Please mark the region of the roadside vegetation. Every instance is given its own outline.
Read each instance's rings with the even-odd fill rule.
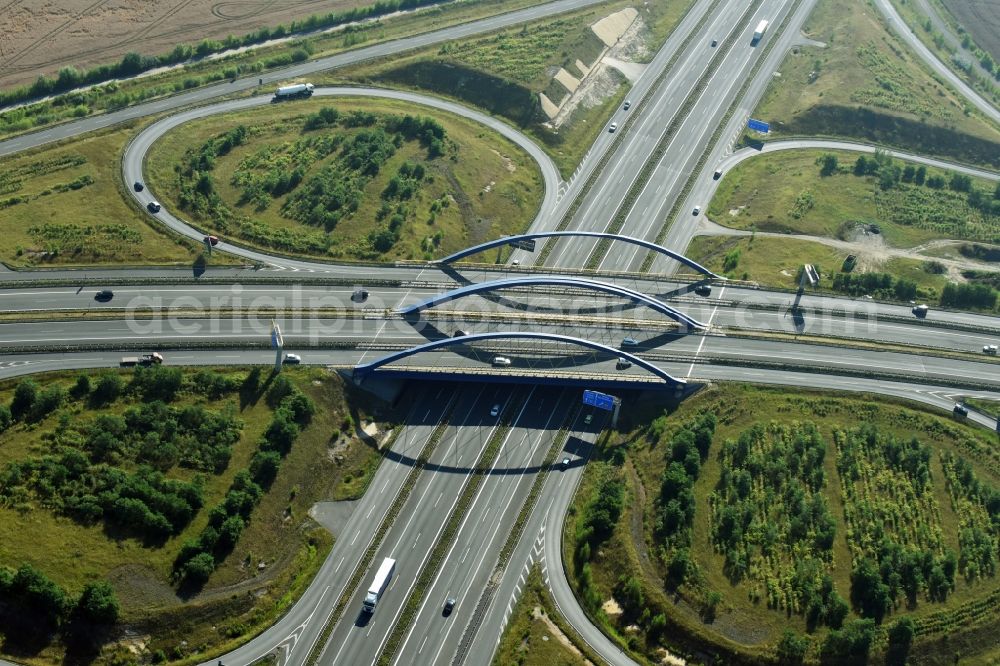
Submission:
[[[925,70],[919,59],[887,31],[877,10],[860,11],[847,0],[821,0],[809,18],[804,33],[826,46],[796,46],[780,66],[781,77],[774,80],[753,115],[771,123],[770,139],[791,136],[829,136],[853,138],[965,162],[1000,167],[1000,130]]]
[[[496,666],[580,666],[601,663],[584,644],[582,650],[580,641],[557,612],[550,594],[543,581],[538,566],[531,569],[524,583],[524,590],[510,615],[509,621],[502,635],[492,663]]]
[[[610,70],[564,123],[554,130],[542,109],[539,94],[544,93],[557,105],[571,93],[553,77],[561,67],[577,79],[584,78],[577,61],[589,70],[606,51],[604,44],[590,28],[592,24],[619,10],[634,7],[644,27],[629,48],[628,56],[641,62],[657,49],[690,6],[686,3],[646,3],[641,5],[628,1],[604,2],[585,9],[485,35],[452,42],[337,72],[334,80],[404,86],[439,93],[499,115],[531,135],[550,153],[565,177],[571,175],[599,133],[606,130],[605,121],[621,104],[630,86],[626,78],[616,70]]]
[[[587,470],[564,535],[574,557],[568,569],[584,607],[609,634],[642,663],[659,663],[665,647],[681,655],[710,654],[727,663],[902,663],[948,663],[957,651],[965,660],[981,653],[998,620],[994,598],[1000,595],[996,571],[1000,469],[994,434],[911,404],[861,396],[736,385],[712,386],[677,406],[641,401]]]
[[[1000,66],[995,61],[992,55],[973,41],[973,37],[964,27],[952,25],[952,34],[946,35],[936,29],[935,25],[923,10],[919,3],[893,2],[895,8],[903,18],[908,27],[920,40],[931,51],[986,99],[996,104],[1000,103]],[[946,22],[950,16],[949,11],[933,0],[927,0],[929,6],[934,6],[939,16]]]
[[[492,0],[488,2],[467,2],[426,7],[420,12],[375,20],[333,31],[314,33],[322,27],[341,23],[336,13],[316,15],[288,25],[263,27],[252,33],[223,40],[205,40],[194,45],[180,44],[167,54],[129,53],[119,61],[81,72],[70,66],[62,69],[56,77],[43,77],[24,90],[19,88],[0,93],[1,105],[29,99],[23,106],[0,113],[0,137],[37,129],[56,123],[119,109],[145,101],[174,94],[220,81],[259,74],[306,60],[335,54],[369,42],[385,41],[513,10],[532,4],[531,0]],[[212,58],[211,54],[292,35],[301,31],[305,34],[299,38]],[[58,94],[75,83],[84,85],[100,80],[101,76],[132,77]],[[376,16],[395,3],[382,1],[353,11]],[[184,63],[181,67],[154,74],[134,77],[143,71],[171,63]],[[46,101],[32,102],[39,95],[55,95]]]
[[[0,171],[0,261],[12,267],[55,265],[81,265],[105,263],[143,264],[191,263],[200,256],[200,246],[162,231],[146,214],[127,202],[121,189],[120,156],[124,146],[135,133],[134,129],[123,126],[90,134],[73,141],[5,158]]]
[[[275,375],[260,370],[188,370],[156,365],[122,371],[63,373],[7,382],[0,389],[0,588],[12,602],[0,609],[3,654],[47,662],[84,656],[99,663],[113,663],[131,653],[143,661],[179,660],[215,650],[268,624],[293,602],[332,545],[331,535],[307,517],[318,500],[357,498],[380,459],[372,443],[358,438],[353,430],[369,415],[361,397],[348,393],[338,376],[319,370],[294,370]],[[126,634],[146,636],[139,644],[119,640]]]
[[[155,145],[148,162],[150,184],[172,206],[189,215],[196,225],[251,246],[292,254],[343,259],[432,259],[475,243],[524,230],[533,217],[541,201],[541,176],[531,157],[503,138],[486,132],[479,124],[447,114],[423,115],[421,107],[380,100],[340,99],[273,105],[261,110],[219,116],[186,124]]]

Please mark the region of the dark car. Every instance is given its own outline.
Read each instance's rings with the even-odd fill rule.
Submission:
[[[103,302],[110,301],[114,295],[112,290],[100,290],[95,295],[95,300]]]
[[[963,405],[959,403],[956,403],[953,408],[953,416],[960,418],[964,418],[968,417],[968,409]]]
[[[350,299],[355,302],[362,302],[366,301],[369,296],[369,292],[367,290],[358,288],[359,289],[355,289]]]
[[[461,329],[456,329],[453,335],[453,337],[463,337],[467,335],[467,332]]]
[[[138,181],[135,181],[133,185],[134,191],[139,192],[143,191],[144,187],[142,183]]]
[[[204,242],[208,243],[209,245],[213,247],[218,245],[219,241],[218,237],[214,235],[209,235],[204,237]]]
[[[697,295],[706,297],[711,295],[711,285],[701,284],[695,287],[694,291]]]
[[[155,201],[152,201],[147,204],[147,208],[150,212],[154,213],[158,213],[161,209],[161,204]]]
[[[444,601],[443,612],[443,616],[449,616],[452,612],[457,602],[457,600],[453,597],[449,597]]]
[[[711,46],[716,48],[718,41],[717,39],[713,39],[711,42]]]

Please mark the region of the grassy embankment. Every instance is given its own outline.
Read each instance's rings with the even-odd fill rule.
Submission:
[[[859,173],[857,153],[804,150],[763,155],[744,162],[725,174],[706,214],[721,225],[746,231],[801,234],[835,239],[843,242],[833,246],[802,240],[761,237],[697,237],[688,252],[712,268],[769,285],[796,287],[799,268],[806,262],[819,266],[825,278],[821,286],[830,288],[837,273],[886,273],[915,285],[918,298],[937,301],[955,277],[930,255],[926,261],[889,255],[886,248],[908,248],[942,239],[996,242],[1000,235],[1000,190],[995,182],[957,177],[955,173],[884,158],[863,157],[866,173]],[[986,246],[969,243],[954,250],[953,255],[986,262]],[[993,284],[988,272],[967,272],[960,278],[974,283]],[[854,267],[844,263],[849,253],[858,256]],[[899,293],[903,301],[914,297]]]
[[[565,536],[569,572],[586,609],[613,635],[645,663],[657,662],[661,645],[672,644],[679,652],[716,654],[727,663],[771,663],[781,645],[789,656],[803,651],[810,661],[821,657],[841,664],[851,651],[873,655],[872,664],[908,652],[912,663],[949,664],[956,654],[975,659],[992,641],[998,618],[994,598],[1000,595],[995,546],[1000,535],[988,499],[1000,490],[1000,462],[994,434],[911,404],[861,396],[720,384],[678,405],[635,404],[628,421],[587,470]],[[917,635],[906,646],[909,622]],[[866,560],[882,563],[883,571],[866,566]]]
[[[490,0],[431,7],[418,12],[379,20],[365,26],[303,37],[268,46],[263,46],[214,59],[196,59],[181,67],[156,74],[94,86],[86,91],[66,93],[49,100],[0,113],[0,137],[7,137],[68,120],[115,110],[144,101],[167,96],[224,80],[255,75],[295,63],[339,53],[365,44],[401,38],[522,8],[536,3],[532,0]],[[220,47],[219,42],[206,40],[196,47],[182,44],[176,47],[187,54],[212,53]],[[278,25],[268,29],[271,35],[279,36]],[[286,25],[283,33],[287,35],[290,27]]]
[[[600,661],[577,646],[566,632],[565,624],[560,617],[544,584],[538,567],[533,567],[526,578],[524,590],[512,612],[493,660],[494,666],[579,666]]]
[[[0,472],[4,479],[0,509],[0,565],[14,569],[29,563],[73,596],[89,581],[110,581],[121,607],[121,619],[112,636],[125,629],[143,639],[106,646],[96,663],[129,663],[129,648],[139,649],[140,658],[178,660],[230,645],[272,623],[307,585],[332,544],[332,536],[307,516],[316,501],[358,498],[380,461],[376,449],[355,435],[355,428],[382,409],[346,388],[338,377],[318,369],[285,370],[294,391],[307,395],[317,409],[281,460],[277,475],[249,513],[233,547],[216,544],[215,560],[202,587],[178,582],[177,557],[186,542],[206,543],[213,508],[226,499],[238,472],[249,468],[255,479],[263,476],[253,462],[276,411],[269,391],[276,383],[264,370],[255,389],[246,370],[227,369],[207,375],[185,371],[177,391],[137,386],[134,372],[85,372],[90,386],[80,393],[76,374],[58,373],[42,376],[36,406],[0,433]],[[203,503],[188,520],[181,519],[166,538],[149,533],[148,518],[126,519],[107,509],[102,515],[89,499],[70,501],[82,491],[76,481],[67,486],[52,465],[66,465],[80,451],[95,475],[106,465],[116,474],[134,475],[151,464],[169,480],[199,485]],[[154,398],[163,399],[181,426],[177,438],[165,430],[156,446],[139,445],[131,435],[109,450],[96,431],[115,417],[131,418]],[[202,411],[233,425],[236,440],[212,441],[183,433],[192,422],[187,410]],[[7,635],[3,643],[5,653],[35,664],[59,663],[66,647],[57,639],[22,653],[16,636]],[[34,465],[48,455],[47,465],[16,483],[10,475],[11,465]],[[19,380],[0,385],[0,405],[11,405]],[[101,379],[109,374],[126,380],[117,398]],[[60,402],[48,402],[41,396],[61,394]]]
[[[202,246],[163,232],[150,216],[126,201],[120,174],[120,156],[124,147],[137,130],[127,126],[94,132],[76,140],[5,158],[0,170],[0,261],[10,266],[23,267],[46,265],[84,265],[100,263],[138,264],[190,264],[201,256]],[[212,262],[228,260],[216,258]]]
[[[971,107],[951,89],[938,82],[906,47],[886,30],[878,11],[867,6],[863,12],[847,0],[821,0],[807,22],[805,34],[827,46],[799,46],[788,55],[779,69],[782,77],[774,79],[753,116],[771,122],[770,140],[791,136],[831,136],[852,138],[970,163],[1000,168],[1000,130]]]
[[[450,114],[433,112],[433,128],[442,138],[426,141],[424,128],[412,132],[397,126],[404,117],[431,118],[428,109],[387,100],[335,99],[272,105],[259,110],[222,115],[186,124],[156,144],[147,162],[150,183],[172,209],[184,211],[198,225],[252,246],[295,254],[345,259],[414,259],[438,257],[472,244],[523,230],[537,212],[541,197],[541,177],[535,162],[515,145],[472,122]],[[216,138],[243,126],[247,135],[228,151],[214,150],[208,166],[200,156]],[[332,109],[329,123],[316,115],[323,109]]]
[[[565,177],[570,176],[599,133],[606,130],[606,120],[621,104],[629,89],[628,81],[617,71],[610,71],[610,85],[590,102],[581,104],[568,121],[555,132],[541,124],[547,119],[541,109],[538,93],[545,93],[556,105],[569,93],[552,77],[560,66],[579,79],[582,74],[576,65],[577,59],[589,68],[605,48],[589,26],[610,14],[627,7],[635,7],[646,27],[641,36],[647,54],[658,48],[674,28],[688,7],[688,3],[637,3],[618,1],[603,3],[587,9],[478,37],[474,37],[332,73],[329,80],[388,84],[426,90],[454,98],[500,116],[529,133],[550,153]]]

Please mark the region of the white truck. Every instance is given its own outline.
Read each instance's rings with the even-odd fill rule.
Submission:
[[[377,604],[390,582],[394,573],[396,561],[390,558],[385,558],[381,564],[369,588],[363,603],[363,611],[370,614],[374,613]]]
[[[762,38],[768,27],[769,23],[767,20],[761,20],[758,24],[755,30],[752,41],[754,43],[758,42]]]
[[[279,87],[276,92],[273,101],[278,101],[303,97],[310,97],[314,91],[314,85],[310,83],[302,83],[292,85]]]
[[[120,367],[131,367],[139,365],[143,366],[156,365],[163,363],[163,357],[158,351],[138,356],[131,356],[123,357],[120,363]]]

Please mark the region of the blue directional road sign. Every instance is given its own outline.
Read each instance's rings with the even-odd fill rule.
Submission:
[[[769,133],[769,124],[763,121],[758,120],[750,118],[748,121],[747,126],[749,129],[757,131],[763,133]]]
[[[589,390],[583,391],[583,404],[593,406],[608,411],[613,411],[614,407],[614,397],[603,393]]]

